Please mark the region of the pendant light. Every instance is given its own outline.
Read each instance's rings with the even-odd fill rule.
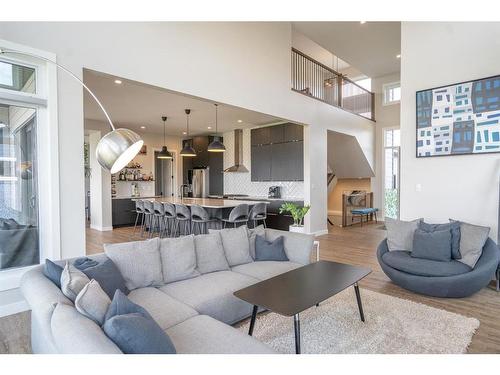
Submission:
[[[9,50],[0,48],[0,54],[15,54],[25,56],[34,57],[55,65],[57,67],[69,75],[78,82],[88,92],[98,105],[104,114],[110,126],[111,131],[102,137],[97,146],[96,151],[96,157],[100,165],[113,174],[118,172],[126,166],[139,152],[144,142],[138,134],[129,129],[123,128],[116,128],[106,110],[98,98],[83,81],[67,68],[52,60],[39,55],[15,50]]]
[[[225,146],[218,140],[220,139],[218,135],[218,104],[214,104],[215,106],[215,110],[216,118],[215,116],[216,122],[216,130],[215,134],[214,139],[208,146],[208,152],[225,152],[226,150]]]
[[[186,157],[196,157],[197,155],[194,149],[192,148],[190,140],[186,140],[184,144],[185,144],[183,148],[180,153],[181,156]],[[189,117],[191,110],[189,109],[185,109],[187,125],[186,128],[186,134],[188,137],[189,133]]]
[[[164,144],[160,152],[158,153],[157,158],[160,159],[171,159],[173,158],[172,154],[168,151],[166,144],[166,122],[167,118],[166,116],[162,116],[163,126],[163,136]]]

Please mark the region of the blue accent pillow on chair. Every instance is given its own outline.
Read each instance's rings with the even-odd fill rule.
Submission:
[[[452,254],[451,255],[452,259],[461,259],[460,246],[461,233],[460,228],[460,222],[456,221],[453,221],[449,223],[441,224],[429,224],[422,221],[419,224],[418,228],[426,232],[431,233],[435,231],[450,230],[451,232],[451,250]]]
[[[130,301],[120,290],[116,290],[113,300],[106,314],[103,328],[106,335],[126,354],[175,354],[176,350],[170,338],[161,328],[144,308]]]
[[[60,288],[61,288],[61,276],[64,268],[46,258],[43,271],[44,275],[56,285]]]
[[[413,247],[411,254],[412,257],[440,261],[451,261],[451,231],[447,230],[428,232],[418,229],[414,232]]]
[[[256,235],[255,242],[255,261],[289,261],[284,248],[284,237],[282,236],[277,237],[274,241],[271,242],[266,240],[263,236]]]
[[[125,284],[125,281],[121,273],[118,268],[115,264],[111,259],[108,259],[103,262],[80,270],[90,279],[93,279],[97,281],[106,294],[108,295],[110,299],[114,299],[115,291],[119,290],[126,295],[130,292],[129,291]]]

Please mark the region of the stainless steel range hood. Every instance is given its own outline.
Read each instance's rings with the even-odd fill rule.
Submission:
[[[242,164],[243,156],[243,129],[235,129],[234,132],[234,165],[224,170],[224,172],[231,173],[249,173],[248,169]]]

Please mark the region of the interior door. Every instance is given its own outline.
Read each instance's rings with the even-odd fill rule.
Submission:
[[[167,197],[173,196],[173,173],[174,159],[158,159],[157,156],[160,151],[154,151],[155,169],[155,194],[160,196]]]

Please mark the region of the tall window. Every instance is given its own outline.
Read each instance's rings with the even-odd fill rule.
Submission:
[[[39,181],[40,172],[39,167],[39,147],[40,113],[46,114],[47,101],[38,88],[38,68],[34,65],[17,60],[13,61],[3,57],[0,60],[0,276],[5,271],[40,263],[41,251],[39,210],[40,206]]]
[[[400,82],[393,82],[395,83],[391,83],[383,85],[383,103],[384,105],[388,105],[400,103],[401,95],[401,91]]]
[[[399,177],[400,173],[400,129],[385,129],[384,132],[384,207],[385,217],[395,218],[399,218],[399,189],[400,181]]]

